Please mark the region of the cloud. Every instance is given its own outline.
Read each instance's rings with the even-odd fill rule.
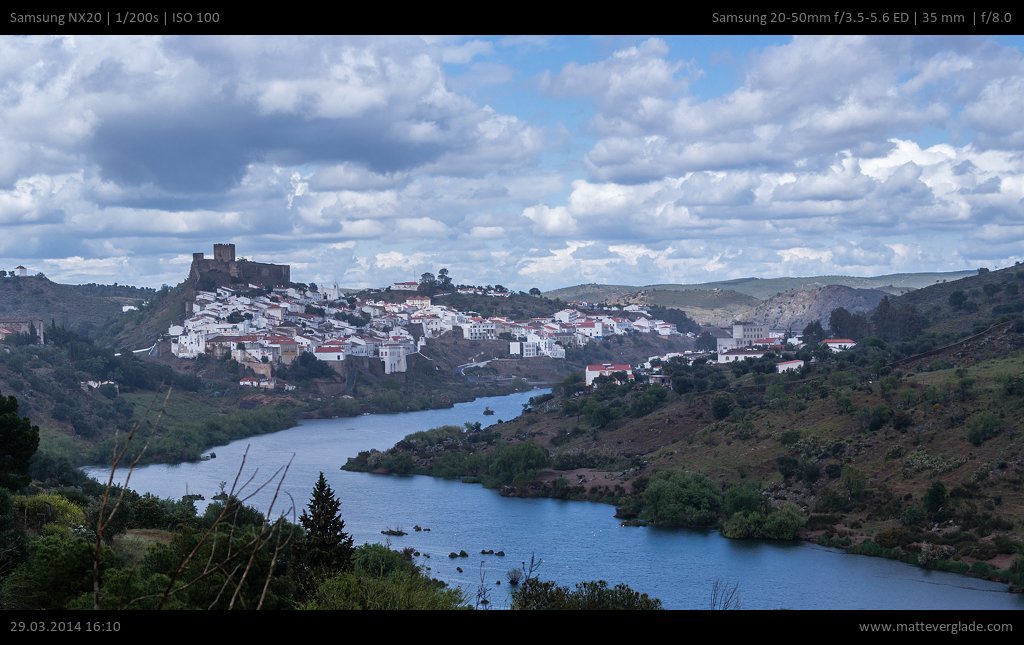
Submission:
[[[529,207],[523,210],[523,216],[534,223],[533,232],[539,235],[560,236],[572,234],[577,229],[577,224],[566,207],[551,208],[542,204]]]
[[[799,37],[786,44],[767,48],[753,59],[740,86],[717,97],[701,99],[679,90],[688,86],[684,75],[693,68],[672,60],[665,44],[655,40],[617,51],[603,61],[584,66],[569,65],[548,84],[554,92],[593,99],[600,110],[591,123],[602,136],[586,155],[587,167],[595,178],[607,181],[640,182],[697,170],[734,168],[756,164],[778,168],[797,160],[864,146],[909,132],[946,126],[959,120],[983,133],[978,142],[985,146],[1020,145],[1019,105],[1024,72],[1020,51],[997,47],[979,39],[956,41],[903,38]],[[961,113],[961,104],[967,96],[973,99]]]
[[[599,39],[580,38],[240,37],[14,37],[0,40],[0,265],[37,267],[56,278],[176,283],[183,278],[191,253],[219,240],[235,242],[246,257],[293,264],[299,280],[372,286],[449,266],[459,281],[549,287],[584,281],[651,283],[804,273],[882,273],[1001,265],[1018,258],[1024,241],[1024,137],[1021,120],[1024,61],[1019,45],[982,38],[801,37],[764,47],[763,41],[669,38]]]

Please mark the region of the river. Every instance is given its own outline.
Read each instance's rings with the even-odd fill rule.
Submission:
[[[707,609],[714,579],[738,584],[743,609],[1024,609],[1024,595],[1008,593],[1005,585],[942,572],[928,571],[895,561],[853,555],[805,543],[790,544],[727,540],[714,531],[664,530],[642,527],[621,527],[610,505],[555,500],[504,498],[485,487],[422,476],[386,476],[340,471],[347,458],[369,448],[386,449],[409,433],[442,425],[515,418],[535,391],[456,404],[453,408],[399,414],[303,421],[296,427],[215,447],[216,459],[195,463],[144,466],[133,473],[130,484],[135,490],[178,499],[188,490],[211,498],[223,480],[230,486],[248,446],[243,481],[255,472],[254,485],[293,459],[283,487],[301,513],[321,469],[342,502],[341,514],[356,543],[389,541],[394,548],[415,547],[432,576],[463,588],[474,601],[480,587],[481,565],[491,606],[508,606],[507,570],[529,560],[532,553],[543,562],[537,574],[563,584],[602,579],[614,585],[621,582],[661,599],[667,609]],[[251,504],[264,511],[273,491],[269,487],[252,498]],[[387,538],[380,531],[400,527],[409,535]],[[106,479],[105,468],[88,468],[90,476]],[[450,559],[447,554],[465,549],[470,557]],[[484,548],[507,553],[505,557],[479,554]],[[496,411],[494,416],[483,415],[486,406]],[[416,533],[415,524],[432,530]]]

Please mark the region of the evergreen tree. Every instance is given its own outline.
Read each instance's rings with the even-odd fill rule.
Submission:
[[[32,425],[27,417],[18,417],[18,400],[12,396],[0,396],[0,487],[16,491],[31,482],[28,473],[29,464],[39,445],[39,428]]]
[[[300,561],[309,580],[317,578],[320,574],[352,570],[353,538],[344,530],[345,525],[339,513],[340,503],[321,472],[312,494],[307,510],[302,513],[299,521],[306,533],[306,540],[301,550]]]
[[[696,338],[695,345],[695,350],[700,351],[706,351],[713,352],[717,350],[717,339],[711,334],[707,332],[703,332]]]
[[[806,326],[803,331],[803,342],[808,345],[815,345],[821,342],[826,337],[825,332],[820,322],[816,320]]]

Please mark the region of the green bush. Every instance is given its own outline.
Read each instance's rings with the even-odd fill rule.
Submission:
[[[761,537],[768,539],[781,540],[791,540],[796,539],[799,529],[804,526],[806,519],[798,507],[790,502],[786,502],[768,514],[764,522]]]
[[[610,588],[604,580],[578,583],[574,590],[546,581],[528,580],[512,593],[512,609],[517,610],[657,610],[662,608],[661,601],[646,594],[635,591],[625,584],[620,584]]]
[[[792,429],[782,432],[779,439],[781,444],[788,447],[794,444],[800,440],[801,434],[799,430]]]
[[[28,528],[37,530],[48,524],[54,523],[66,527],[83,526],[87,520],[83,509],[61,495],[49,493],[42,493],[31,496],[16,496],[12,499],[15,511],[18,516],[23,518]]]
[[[968,433],[967,438],[974,446],[979,446],[986,441],[1000,434],[1002,428],[1002,424],[998,418],[989,412],[983,412],[974,416],[968,423]]]
[[[746,512],[762,512],[767,509],[768,503],[759,488],[749,483],[732,485],[725,491],[724,502],[725,515],[730,517],[737,513]]]
[[[712,481],[706,476],[686,471],[674,470],[662,470],[652,476],[643,495],[643,508],[640,516],[656,526],[669,527],[705,527],[713,525],[722,506],[721,495]]]
[[[776,459],[776,463],[779,471],[783,478],[787,479],[798,473],[799,463],[796,458],[789,456],[781,456]]]
[[[531,441],[513,445],[504,445],[497,447],[490,456],[484,480],[485,486],[494,487],[527,481],[535,476],[536,470],[548,467],[551,463],[547,450]]]
[[[711,402],[711,413],[716,420],[722,420],[729,416],[733,409],[734,405],[733,398],[728,394],[724,392],[720,392],[713,396]]]

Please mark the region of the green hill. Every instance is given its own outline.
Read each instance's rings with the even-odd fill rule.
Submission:
[[[585,284],[557,289],[544,293],[548,297],[566,300],[583,300],[589,302],[601,302],[634,297],[638,291],[696,291],[721,290],[725,298],[734,298],[729,294],[736,292],[761,300],[783,292],[799,289],[814,289],[830,285],[837,285],[863,289],[878,289],[896,294],[944,282],[950,282],[975,274],[974,270],[954,272],[903,273],[869,277],[843,276],[834,275],[824,276],[770,278],[746,278],[691,284],[656,284],[644,286]]]
[[[802,538],[867,554],[897,558],[910,563],[1024,585],[1024,446],[1020,420],[1024,414],[1024,269],[1014,267],[935,285],[890,300],[890,310],[924,317],[923,324],[874,330],[892,340],[865,338],[854,349],[835,354],[823,348],[804,348],[796,357],[815,360],[800,374],[776,374],[774,358],[725,366],[670,363],[671,389],[637,380],[590,389],[568,380],[551,395],[537,398],[526,415],[474,435],[448,436],[441,451],[429,432],[410,437],[384,453],[363,453],[346,468],[387,472],[391,463],[404,463],[410,472],[480,481],[509,495],[589,499],[616,504],[623,519],[667,526],[718,526],[727,537]]]
[[[979,330],[998,320],[1024,314],[1024,266],[1016,266],[994,271],[983,271],[960,280],[942,283],[900,296],[896,301],[915,306],[929,322],[928,331],[950,337],[954,337],[966,331]]]
[[[31,318],[43,320],[47,325],[53,322],[90,336],[100,335],[110,322],[122,316],[122,305],[129,304],[138,306],[153,295],[154,290],[120,286],[92,285],[68,285],[55,283],[44,277],[0,277],[0,318]]]

